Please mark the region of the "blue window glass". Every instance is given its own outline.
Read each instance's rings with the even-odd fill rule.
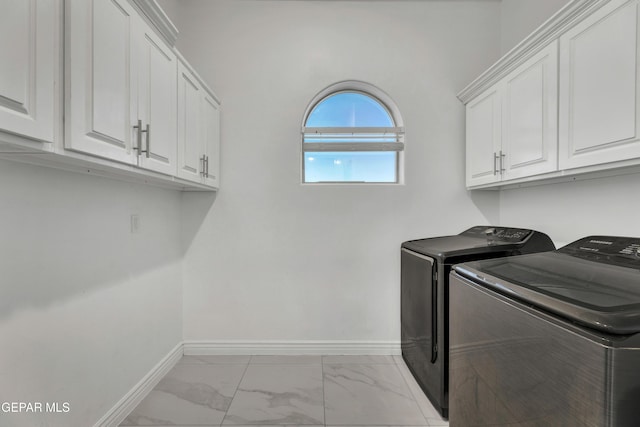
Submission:
[[[390,183],[396,182],[396,152],[305,152],[305,174],[306,182],[367,182]]]
[[[341,182],[350,183],[398,183],[398,138],[393,117],[385,106],[378,99],[365,93],[353,91],[342,91],[328,95],[313,107],[305,122],[305,129],[313,128],[313,132],[305,130],[303,142],[303,182],[310,183],[328,182],[335,183]]]
[[[369,96],[355,92],[342,92],[328,96],[316,105],[307,118],[306,127],[390,127],[394,126],[393,120],[385,107],[376,100]]]

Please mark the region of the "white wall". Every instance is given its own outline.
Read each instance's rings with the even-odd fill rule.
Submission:
[[[211,199],[195,193],[185,197],[184,339],[189,340],[306,340],[399,341],[399,247],[403,240],[460,232],[471,225],[497,222],[497,194],[488,192],[469,195],[464,188],[464,108],[454,95],[499,57],[499,3],[455,1],[404,2],[398,1],[351,2],[279,1],[182,1],[175,22],[181,32],[177,46],[222,98],[222,188],[211,208]],[[300,129],[303,112],[314,95],[329,84],[346,79],[364,80],[379,87],[397,101],[406,125],[406,186],[304,186],[300,184]]]
[[[569,2],[569,0],[501,0],[501,55],[509,51],[556,12]]]
[[[637,214],[640,210],[640,198],[636,197],[640,183],[640,174],[594,179],[556,184],[550,184],[527,188],[501,191],[500,216],[503,223],[513,223],[547,232],[557,245],[560,246],[589,235],[640,236],[640,230],[637,225]]]
[[[53,426],[91,426],[181,341],[180,193],[0,160],[0,344],[0,402],[70,402],[70,412],[63,414],[0,414],[0,425],[14,427]],[[140,215],[141,227],[139,234],[130,234],[130,216],[133,212]]]

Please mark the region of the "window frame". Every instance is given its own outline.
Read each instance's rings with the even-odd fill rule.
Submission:
[[[382,90],[366,82],[350,80],[336,83],[327,87],[318,93],[309,104],[303,116],[301,131],[300,157],[301,161],[301,184],[306,185],[338,184],[345,185],[353,184],[378,185],[404,185],[404,152],[405,148],[404,135],[404,123],[395,102]],[[333,132],[326,133],[335,137],[339,135],[358,134],[371,139],[386,139],[395,138],[395,142],[327,142],[321,143],[305,142],[307,135],[306,130],[311,130],[311,135],[323,128],[313,127],[306,127],[306,123],[309,117],[318,105],[330,97],[342,93],[357,93],[368,97],[372,99],[385,109],[393,123],[393,127],[328,127],[324,128]],[[395,152],[395,181],[320,181],[316,182],[306,181],[305,158],[306,153],[320,151],[353,152],[357,153],[376,152]],[[307,149],[307,144],[315,144],[313,148],[326,147],[319,150]],[[331,150],[329,144],[339,150]],[[356,129],[360,132],[352,132]]]

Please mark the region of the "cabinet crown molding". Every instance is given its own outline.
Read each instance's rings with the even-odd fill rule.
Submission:
[[[529,35],[521,42],[508,52],[488,69],[458,93],[457,97],[465,104],[496,83],[518,66],[538,52],[576,23],[612,0],[573,0],[566,5]]]
[[[172,47],[175,46],[179,31],[155,0],[130,0],[138,8],[158,32],[161,37]]]

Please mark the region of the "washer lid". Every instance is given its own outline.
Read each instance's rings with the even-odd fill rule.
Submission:
[[[599,236],[591,236],[575,242],[556,251],[466,263],[455,267],[458,273],[484,286],[570,319],[594,329],[616,334],[628,334],[640,332],[640,239]]]

